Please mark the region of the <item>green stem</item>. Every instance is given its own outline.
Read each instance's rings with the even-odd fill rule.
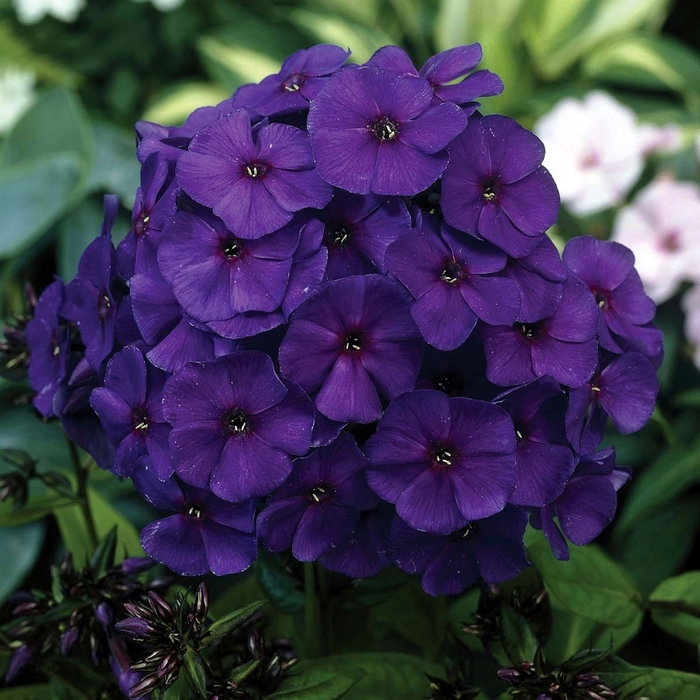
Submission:
[[[305,629],[306,655],[308,659],[318,658],[320,654],[320,640],[319,635],[320,619],[318,602],[315,591],[315,566],[314,562],[305,562],[303,566],[304,574],[305,608]]]
[[[76,445],[70,440],[68,441],[69,450],[77,482],[77,495],[79,502],[86,524],[91,545],[94,550],[97,547],[98,541],[97,533],[88,498],[87,488],[88,472],[88,467],[82,464],[80,458]]]
[[[320,621],[321,655],[325,656],[329,656],[333,654],[333,646],[332,613],[331,608],[332,600],[330,592],[328,573],[322,566],[318,565],[316,571],[319,584],[321,616],[320,614]]]

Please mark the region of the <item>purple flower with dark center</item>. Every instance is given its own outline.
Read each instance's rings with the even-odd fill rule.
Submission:
[[[409,290],[416,299],[411,306],[411,313],[426,341],[438,349],[447,351],[456,349],[468,338],[479,319],[493,325],[511,325],[518,316],[520,301],[517,286],[506,278],[485,276],[503,269],[508,257],[498,248],[455,231],[427,216],[423,216],[421,229],[415,229],[405,234],[389,246],[385,260],[386,266]]]
[[[355,579],[374,577],[389,564],[387,553],[390,523],[394,516],[393,508],[385,504],[380,504],[379,508],[362,512],[360,516],[360,520],[350,539],[341,546],[330,550],[319,558],[319,563],[325,568]]]
[[[403,572],[414,574],[422,573],[422,588],[432,596],[459,594],[480,580],[490,583],[497,583],[514,578],[529,565],[523,544],[523,538],[528,519],[523,510],[514,506],[507,506],[504,510],[490,517],[471,522],[450,535],[439,535],[415,530],[397,517],[392,524],[389,543],[389,555]]]
[[[291,547],[293,556],[300,561],[314,561],[326,552],[340,547],[350,539],[360,520],[360,511],[373,509],[380,499],[368,488],[365,475],[366,459],[349,434],[344,432],[330,445],[313,451],[310,456],[295,460],[293,470],[285,482],[272,494],[257,520],[258,533],[270,551],[277,552]]]
[[[565,427],[566,396],[557,382],[548,377],[543,377],[528,385],[505,393],[497,401],[511,416],[515,429],[517,444],[515,455],[516,475],[516,487],[510,499],[511,503],[522,506],[543,506],[557,498],[562,492],[575,466],[574,457],[568,442]]]
[[[237,89],[233,97],[233,108],[246,107],[252,109],[261,115],[268,116],[308,109],[309,103],[321,89],[329,76],[341,67],[351,52],[330,44],[322,44],[296,51],[285,60],[279,73],[265,77],[259,84],[243,85]]]
[[[489,401],[503,390],[490,383],[485,377],[486,363],[483,347],[477,334],[472,334],[463,345],[452,351],[447,352],[439,351],[429,345],[426,349],[424,360],[416,386],[419,389],[431,389],[441,391],[452,397],[459,396]]]
[[[414,195],[431,186],[444,171],[449,158],[445,149],[451,140],[465,128],[466,116],[456,105],[445,103],[432,107],[432,88],[424,78],[400,76],[381,68],[351,66],[338,71],[329,80],[313,101],[309,112],[308,127],[319,173],[328,182],[337,187],[359,194]]]
[[[137,461],[143,455],[150,455],[151,463],[159,479],[164,480],[172,474],[168,441],[170,428],[163,414],[162,401],[162,391],[166,378],[166,374],[148,365],[141,351],[133,347],[127,347],[113,356],[108,363],[104,379],[104,386],[95,389],[90,396],[90,404],[99,417],[105,431],[116,447],[113,472],[121,476],[131,476]]]
[[[332,188],[321,179],[316,171],[308,136],[301,130],[284,124],[264,124],[252,132],[249,114],[246,110],[236,110],[227,116],[202,129],[192,140],[187,151],[178,160],[176,175],[180,185],[194,200],[213,209],[237,238],[254,239],[279,229],[291,220],[294,213],[308,207],[322,209],[332,198]]]
[[[563,290],[563,284],[569,275],[554,244],[547,236],[543,236],[540,243],[525,256],[518,258],[510,258],[502,274],[516,284],[520,293],[520,309],[518,320],[527,323],[532,323],[552,315],[560,302]]]
[[[176,212],[175,195],[176,183],[165,159],[161,154],[156,152],[148,156],[141,169],[141,184],[137,190],[132,215],[132,227],[116,249],[116,264],[119,275],[124,279],[129,279],[134,275],[136,259],[140,248],[148,239],[150,233],[161,230],[167,219]]]
[[[561,300],[554,313],[549,317],[533,323],[517,323],[512,326],[481,326],[480,330],[487,359],[487,378],[502,387],[528,383],[541,376],[550,375],[557,381],[569,387],[579,387],[591,378],[598,364],[598,351],[596,336],[599,323],[599,310],[591,293],[579,282],[572,277],[565,282]]]
[[[630,471],[624,468],[616,468],[614,448],[610,447],[591,456],[581,457],[572,476],[562,494],[553,502],[541,509],[531,512],[531,522],[533,526],[543,530],[557,559],[569,560],[568,546],[564,537],[574,544],[581,546],[592,542],[613,519],[617,505],[617,490],[630,479]]]
[[[114,267],[114,256],[115,252],[110,233],[118,208],[118,198],[106,196],[104,204],[105,208],[105,217],[101,235],[91,242],[83,253],[79,262],[77,277],[67,286],[67,301],[63,313],[66,318],[77,323],[81,338],[85,346],[85,357],[92,368],[98,372],[102,363],[111,353],[114,345],[116,313],[119,297],[113,290],[116,274]]]
[[[566,416],[567,433],[572,445],[582,454],[591,454],[598,446],[605,430],[608,415],[617,430],[624,435],[639,431],[651,419],[659,389],[659,382],[655,369],[648,358],[638,352],[627,352],[620,356],[606,353],[601,362],[601,368],[590,381],[569,392],[569,403]]]
[[[474,44],[455,47],[430,57],[419,71],[414,66],[407,53],[398,46],[386,46],[377,50],[369,60],[366,65],[388,69],[398,75],[419,76],[427,79],[433,90],[433,104],[450,101],[463,107],[467,115],[472,114],[480,104],[474,101],[481,97],[502,94],[504,87],[503,83],[497,75],[487,70],[482,70],[471,73],[481,60],[483,54],[480,44]]]
[[[187,576],[198,576],[211,572],[218,576],[239,573],[247,569],[257,557],[257,544],[255,532],[255,504],[252,498],[235,504],[219,499],[207,489],[194,488],[172,477],[164,482],[158,480],[153,470],[148,468],[148,458],[143,458],[132,479],[136,487],[149,503],[159,510],[175,513],[148,525],[141,531],[141,542],[145,552],[154,559],[164,564],[177,573]]]
[[[616,242],[599,240],[588,236],[574,238],[567,242],[563,255],[564,262],[571,273],[591,290],[601,310],[601,318],[599,330],[599,343],[604,349],[620,354],[626,349],[636,349],[648,355],[653,354],[638,347],[628,348],[624,341],[644,345],[644,330],[638,330],[638,326],[645,326],[653,320],[656,309],[654,302],[644,293],[643,284],[634,266],[634,255],[631,250]]]
[[[33,317],[27,324],[25,336],[30,353],[28,376],[32,388],[37,392],[32,401],[36,409],[46,418],[54,416],[53,402],[54,396],[59,386],[66,377],[68,369],[68,357],[70,342],[70,334],[66,323],[61,319],[60,314],[66,300],[66,288],[62,279],[57,279],[44,290],[36,304]]]
[[[541,240],[544,233],[556,221],[560,199],[555,183],[548,171],[541,165],[544,155],[544,146],[538,138],[510,118],[498,115],[493,115],[480,118],[470,118],[467,127],[449,146],[450,162],[442,179],[441,209],[448,224],[462,231],[479,236],[495,244],[514,257],[526,256]]]
[[[296,382],[315,399],[316,409],[334,421],[367,423],[377,420],[382,414],[380,396],[390,399],[414,387],[423,354],[423,343],[418,330],[409,313],[409,296],[398,283],[377,274],[349,277],[325,283],[299,307],[292,317],[288,331],[280,347],[279,356],[281,373]]]
[[[363,449],[369,460],[367,475],[369,485],[381,498],[396,505],[397,514],[414,528],[438,534],[449,534],[465,526],[469,521],[490,516],[504,508],[514,490],[516,441],[512,420],[502,408],[485,402],[463,398],[451,398],[438,391],[418,390],[405,393],[390,403],[378,425],[376,433],[368,440]]]
[[[284,481],[292,470],[292,455],[303,455],[309,448],[314,416],[313,407],[303,392],[291,382],[282,382],[276,375],[271,358],[256,351],[239,351],[213,362],[187,365],[168,380],[165,387],[163,402],[165,416],[173,427],[170,440],[174,470],[183,481],[200,488],[210,488],[215,495],[228,501],[237,502],[248,498],[268,495]]]
[[[203,323],[231,318],[237,314],[248,311],[272,312],[281,305],[288,285],[293,255],[297,247],[302,222],[291,223],[278,231],[253,240],[237,238],[220,220],[213,217],[204,218],[186,211],[179,211],[166,225],[158,251],[158,263],[163,276],[171,286],[177,300],[186,313]]]
[[[328,249],[328,263],[324,280],[330,280],[359,274],[386,273],[384,258],[387,247],[410,228],[410,217],[403,202],[397,198],[382,198],[372,195],[356,195],[335,189],[333,200],[318,216],[318,220],[311,220],[306,228],[321,229],[323,245]]]

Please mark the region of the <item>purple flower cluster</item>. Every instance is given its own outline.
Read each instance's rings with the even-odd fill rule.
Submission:
[[[324,44],[290,55],[279,73],[242,88],[218,106],[196,110],[182,127],[137,124],[141,180],[128,237],[114,250],[109,232],[117,204],[107,200],[104,232],[85,250],[76,279],[66,287],[59,279],[44,291],[27,331],[36,408],[46,417],[57,416],[70,436],[105,468],[132,479],[147,501],[168,514],[142,531],[145,552],[183,575],[245,571],[263,546],[353,577],[370,577],[389,564],[420,575],[428,594],[456,594],[479,580],[493,583],[512,578],[528,563],[522,541],[527,522],[543,530],[558,558],[568,557],[567,540],[579,545],[592,541],[615,515],[617,490],[629,476],[615,464],[613,449],[597,452],[608,417],[623,434],[638,430],[649,420],[654,406],[662,343],[629,250],[618,244],[585,238],[569,240],[562,258],[545,232],[557,219],[559,197],[538,138],[506,116],[481,116],[477,100],[503,90],[497,75],[474,70],[482,57],[479,45],[459,47],[434,56],[418,71],[400,48],[383,47],[363,66],[345,64],[348,51]]]

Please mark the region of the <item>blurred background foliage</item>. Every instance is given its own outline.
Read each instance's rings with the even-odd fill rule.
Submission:
[[[296,49],[327,42],[351,47],[353,61],[363,62],[382,44],[405,46],[418,66],[432,54],[463,43],[481,42],[485,54],[481,66],[499,73],[506,87],[502,95],[485,100],[482,111],[509,114],[530,128],[560,100],[601,88],[632,109],[642,123],[677,125],[679,138],[675,149],[650,156],[628,200],[660,173],[697,183],[698,167],[695,142],[700,132],[700,31],[695,0],[333,0],[187,0],[168,12],[154,4],[127,0],[88,0],[72,24],[48,16],[31,25],[20,22],[15,8],[27,0],[0,0],[0,161],[0,316],[7,318],[23,309],[23,286],[28,280],[40,291],[57,273],[70,280],[82,250],[100,230],[103,193],[118,193],[123,205],[115,237],[126,234],[140,169],[134,153],[133,123],[139,119],[177,125],[196,107],[219,102],[240,85],[277,72],[283,59]],[[635,436],[609,435],[618,450],[618,462],[635,468],[633,484],[623,490],[619,516],[602,540],[604,550],[584,548],[593,559],[579,560],[580,567],[618,573],[625,599],[678,600],[700,606],[700,506],[700,375],[692,360],[692,348],[684,335],[680,293],[660,306],[658,321],[666,333],[666,357],[661,370],[662,393],[652,423]],[[593,636],[620,648],[641,631],[629,649],[629,660],[697,671],[700,628],[696,620],[671,615],[602,617],[588,599],[562,606],[551,647],[562,658],[585,647]],[[0,508],[0,525],[15,527],[0,538],[0,599],[21,583],[41,551],[53,552],[54,542],[46,543],[41,518],[53,512],[65,542],[80,553],[87,545],[75,541],[77,511],[69,504],[44,503],[38,491],[23,511]],[[0,446],[27,450],[53,468],[70,470],[65,440],[58,426],[40,424],[21,403],[27,388],[0,381]],[[130,496],[129,486],[95,474],[89,496],[105,531],[117,523],[122,550],[133,554],[139,550],[137,528],[150,519],[145,505]],[[576,216],[564,207],[555,233],[561,240],[584,233],[609,237],[617,209],[613,207],[587,216]],[[468,610],[457,607],[450,616],[462,621]],[[555,566],[554,582],[562,565],[542,560],[540,567]]]

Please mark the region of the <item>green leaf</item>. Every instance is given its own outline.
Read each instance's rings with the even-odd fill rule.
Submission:
[[[639,473],[633,481],[624,506],[618,517],[615,530],[618,535],[626,534],[639,523],[674,500],[690,487],[700,482],[700,438],[696,438],[691,444],[665,450],[655,461]]]
[[[659,584],[649,597],[651,613],[651,617],[656,624],[667,632],[691,644],[700,644],[700,571],[692,571],[668,579]]]
[[[615,690],[621,698],[646,697],[654,699],[685,700],[696,700],[700,695],[700,675],[682,672],[669,669],[636,667],[614,657],[608,663],[604,661],[592,671],[600,674],[604,683]]]
[[[312,669],[286,677],[276,692],[268,696],[268,700],[333,700],[341,697],[345,697],[348,690],[359,681],[363,674],[359,671],[338,673],[321,669]]]
[[[286,614],[292,615],[301,612],[304,608],[304,596],[298,587],[298,583],[284,571],[278,559],[270,555],[262,554],[254,564],[254,568],[258,582],[264,593],[277,609]]]
[[[581,547],[570,546],[570,562],[556,560],[545,538],[541,535],[527,547],[529,558],[542,577],[547,589],[563,607],[580,616],[609,626],[620,627],[631,624],[643,615],[640,605],[641,597],[627,573],[611,559],[596,545]]]
[[[70,207],[73,195],[80,182],[83,166],[79,158],[72,154],[57,154],[38,161],[33,161],[17,167],[0,169],[0,209],[3,213],[0,223],[0,258],[5,258],[15,255],[33,243]]]
[[[203,697],[207,697],[207,676],[202,658],[194,649],[188,648],[183,660],[184,669],[188,679],[193,688]]]
[[[671,37],[659,36],[634,35],[628,36],[599,49],[588,57],[582,65],[584,74],[595,79],[632,85],[646,89],[657,90],[669,89],[684,95],[698,95],[700,88],[700,59],[694,51]]]
[[[161,124],[181,124],[196,108],[215,105],[228,97],[227,91],[210,83],[198,82],[187,82],[171,86],[159,93],[149,105],[143,116],[144,120],[151,121]]]
[[[44,541],[45,528],[43,523],[31,523],[13,528],[3,529],[0,538],[0,605],[21,584],[33,567],[40,552]]]
[[[51,689],[49,684],[35,684],[37,685],[20,686],[22,687],[0,689],[0,700],[51,700]]]
[[[700,389],[693,389],[686,391],[674,395],[671,399],[673,406],[680,408],[700,408]]]
[[[523,661],[533,661],[538,647],[538,642],[526,619],[511,607],[507,605],[501,605],[500,613],[501,641],[505,653],[513,666],[517,666]]]
[[[101,577],[110,568],[114,565],[117,539],[117,530],[115,525],[99,543],[90,559],[90,567],[96,572],[96,576]]]
[[[428,681],[425,674],[443,678],[443,667],[427,662],[419,657],[404,654],[377,652],[375,653],[355,653],[339,655],[300,664],[301,670],[312,669],[323,670],[327,672],[346,675],[356,673],[359,669],[366,674],[359,681],[342,700],[425,700],[428,690]]]
[[[93,137],[95,145],[95,153],[94,162],[87,183],[87,189],[91,192],[96,191],[117,194],[123,205],[129,209],[133,206],[136,189],[139,185],[140,164],[136,156],[136,152],[133,133],[121,129],[109,123],[98,123],[93,126]]]
[[[213,623],[209,629],[208,634],[206,638],[208,643],[217,643],[221,641],[232,632],[246,622],[259,610],[266,604],[266,601],[256,601],[225,616]]]

